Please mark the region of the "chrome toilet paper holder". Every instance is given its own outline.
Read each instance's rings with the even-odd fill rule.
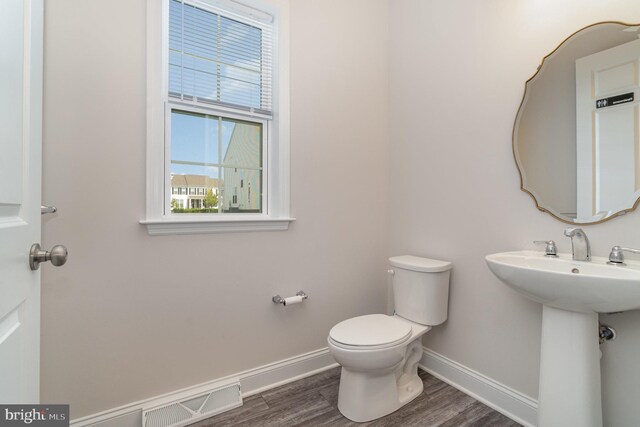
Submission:
[[[277,304],[281,304],[285,306],[287,305],[286,303],[286,299],[277,294],[278,295],[276,295],[272,297],[272,301]],[[303,301],[309,298],[308,297],[308,296],[304,291],[300,290],[294,295],[297,296],[302,297]]]

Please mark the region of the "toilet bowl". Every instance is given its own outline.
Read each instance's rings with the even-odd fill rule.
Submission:
[[[435,325],[445,322],[447,314],[450,263],[411,256],[389,258],[392,269],[396,313],[392,316],[381,314],[371,314],[344,320],[333,327],[329,333],[328,346],[334,358],[342,367],[339,391],[338,408],[343,415],[352,421],[363,422],[374,420],[395,411],[421,394],[423,390],[423,383],[417,372],[418,364],[423,354],[421,337]]]
[[[421,337],[432,327],[416,324],[398,316],[374,314],[349,319],[336,325],[329,334],[328,345],[335,359],[342,367],[338,406],[339,410],[348,418],[354,421],[363,422],[379,418],[393,412],[419,395],[423,390],[423,384],[417,373],[417,366],[422,354]],[[368,339],[358,339],[359,335]]]

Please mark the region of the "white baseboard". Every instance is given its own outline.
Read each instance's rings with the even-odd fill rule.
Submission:
[[[338,366],[329,352],[327,347],[273,363],[186,388],[119,407],[70,421],[72,427],[140,427],[142,423],[142,409],[155,406],[173,400],[179,400],[186,395],[196,393],[200,390],[215,388],[216,384],[225,382],[232,378],[240,378],[243,397],[247,397],[261,392]]]
[[[71,427],[140,427],[142,423],[142,409],[173,400],[178,400],[187,394],[194,393],[201,389],[209,389],[220,383],[235,377],[240,379],[243,397],[247,397],[264,391],[338,366],[329,352],[328,347],[317,350],[256,368],[176,391],[118,407],[71,421]],[[424,348],[423,356],[419,367],[526,427],[535,427],[537,422],[537,401],[431,350]]]
[[[431,350],[425,347],[423,356],[419,365],[423,369],[438,378],[519,423],[528,427],[533,427],[537,425],[537,401],[498,382]]]

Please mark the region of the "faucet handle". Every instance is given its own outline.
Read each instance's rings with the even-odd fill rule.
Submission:
[[[537,244],[544,244],[546,245],[545,250],[545,256],[553,257],[557,257],[557,247],[555,241],[551,240],[547,240],[549,241],[535,241],[532,243]]]
[[[638,254],[640,254],[640,250],[637,249],[625,248],[615,245],[617,246],[612,247],[607,264],[622,266],[625,266],[624,260],[624,256],[623,252],[628,252]]]

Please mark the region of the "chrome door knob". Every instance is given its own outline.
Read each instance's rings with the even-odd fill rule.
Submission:
[[[68,255],[68,251],[64,245],[57,245],[52,248],[51,251],[44,251],[39,244],[36,243],[31,246],[29,258],[29,263],[31,270],[38,270],[40,263],[50,261],[55,266],[61,266],[66,263]]]

